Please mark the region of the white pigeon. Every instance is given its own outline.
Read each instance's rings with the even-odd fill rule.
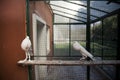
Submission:
[[[82,53],[82,58],[79,59],[82,60],[89,58],[94,61],[93,55],[90,53],[83,47],[76,41],[74,41],[73,44],[73,48],[78,51],[80,51],[81,55]]]
[[[23,62],[27,61],[28,58],[28,61],[31,61],[30,56],[30,54],[31,42],[29,38],[29,36],[25,36],[27,37],[22,41],[21,46],[21,48],[25,51],[26,57],[24,60],[21,61]]]

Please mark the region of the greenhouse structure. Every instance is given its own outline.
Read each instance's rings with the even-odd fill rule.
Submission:
[[[1,9],[0,18],[0,27],[1,25],[0,34],[0,55],[1,53],[0,59],[1,63],[0,70],[1,71],[0,76],[0,80],[120,80],[120,22],[120,0],[10,0],[12,1],[6,0],[1,0],[0,5],[0,11]],[[30,54],[31,60],[21,61],[27,56],[25,51],[21,49],[21,43],[27,35],[31,42],[31,46],[29,47],[28,52]],[[79,45],[83,47],[76,51],[73,46],[74,42],[78,42]],[[87,54],[87,58],[83,59],[81,58]],[[92,58],[88,55],[92,55]]]

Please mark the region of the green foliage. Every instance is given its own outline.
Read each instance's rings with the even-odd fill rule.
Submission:
[[[94,29],[92,29],[93,34],[92,34],[94,39],[96,40],[100,40],[102,37],[103,35],[103,39],[106,40],[111,41],[112,40],[116,40],[117,38],[117,17],[116,16],[112,16],[110,17],[109,17],[103,20],[103,27],[102,29],[102,24],[101,23],[94,26]],[[102,35],[102,33],[103,33],[103,34]]]
[[[104,19],[103,22],[103,26],[102,28],[102,23],[100,22],[95,24],[95,25],[92,29],[92,36],[91,49],[94,54],[94,55],[101,56],[102,56],[103,53],[103,56],[116,56],[117,50],[117,16],[115,15],[116,16],[112,16]]]

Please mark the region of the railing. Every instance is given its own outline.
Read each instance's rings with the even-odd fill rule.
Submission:
[[[70,61],[66,60],[32,60],[30,61],[26,61],[24,62],[18,61],[18,64],[25,65],[54,65],[58,66],[56,65],[66,66],[70,66],[74,65],[72,66],[83,65],[91,65],[89,66],[96,65],[120,65],[120,60],[102,60],[98,61],[100,60],[92,61],[84,61],[74,60]]]

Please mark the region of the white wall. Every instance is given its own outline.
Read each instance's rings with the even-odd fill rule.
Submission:
[[[34,13],[32,19],[33,17],[33,43],[34,55],[45,56],[47,56],[47,49],[48,47],[47,46],[47,41],[48,43],[47,38],[48,33],[47,35],[47,29],[46,22],[41,18],[35,14]],[[35,68],[35,74],[36,80],[40,80],[46,76],[47,74],[47,66],[40,66],[36,65]],[[45,60],[48,58],[46,57],[37,57],[33,59],[37,60]]]

